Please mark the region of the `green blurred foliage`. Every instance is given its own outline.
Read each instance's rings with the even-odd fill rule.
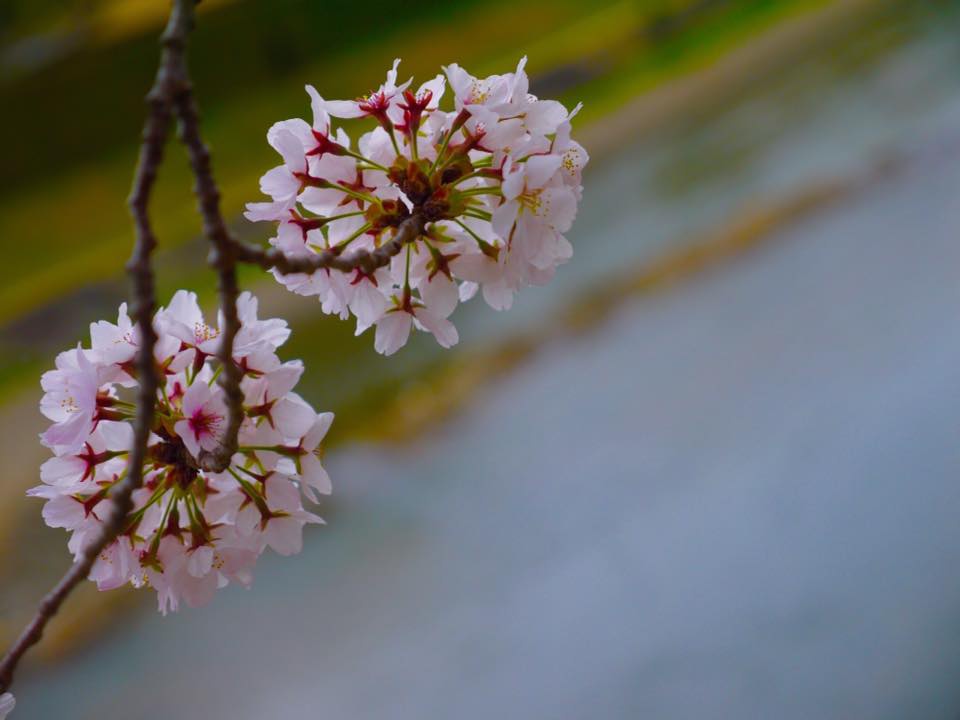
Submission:
[[[77,21],[90,11],[93,4],[90,0],[5,0],[0,5],[0,42],[7,43],[34,33],[48,32],[72,20]]]
[[[338,65],[334,60],[359,45],[374,46],[385,38],[415,32],[419,22],[443,23],[453,15],[478,4],[478,0],[461,0],[456,4],[441,0],[417,0],[406,13],[396,13],[393,0],[368,0],[361,4],[347,0],[275,0],[231,4],[201,16],[191,41],[190,60],[194,82],[205,107],[214,107],[237,96],[259,93],[308,64],[325,62]],[[19,138],[43,138],[42,145],[24,142],[8,146],[0,172],[0,184],[41,182],[54,166],[61,172],[99,158],[118,147],[131,144],[137,136],[142,117],[142,99],[153,75],[157,48],[155,32],[133,36],[111,44],[85,43],[60,60],[9,81],[2,90],[6,112],[3,121],[6,131]],[[37,11],[24,11],[29,18]]]

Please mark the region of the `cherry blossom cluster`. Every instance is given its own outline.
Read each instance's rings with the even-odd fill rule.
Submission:
[[[181,600],[194,607],[206,603],[218,588],[233,582],[249,587],[256,558],[268,547],[285,556],[301,551],[303,525],[322,521],[303,507],[302,496],[313,502],[330,491],[330,480],[320,461],[321,444],[334,415],[316,412],[294,390],[304,368],[299,361],[281,362],[275,351],[290,337],[285,320],[258,320],[256,298],[244,292],[236,302],[241,325],[233,346],[233,362],[242,370],[243,418],[238,438],[240,447],[224,472],[203,471],[197,461],[202,452],[218,449],[228,419],[224,394],[216,381],[222,370],[214,357],[221,329],[207,324],[192,292],[180,291],[153,318],[158,339],[153,356],[161,378],[155,415],[143,470],[144,485],[133,493],[133,508],[119,537],[100,554],[89,576],[103,591],[126,584],[156,589],[161,612],[177,609]],[[41,468],[42,484],[27,493],[46,500],[42,514],[48,525],[70,530],[69,549],[77,556],[102,528],[111,493],[129,471],[128,459],[133,441],[134,396],[138,385],[135,361],[140,336],[122,304],[116,324],[104,320],[90,325],[91,345],[60,352],[55,369],[43,374],[41,410],[52,423],[40,439],[54,454]]]
[[[323,311],[346,319],[355,315],[357,335],[375,325],[375,350],[390,355],[406,343],[412,327],[432,333],[440,345],[448,348],[458,341],[458,332],[448,318],[458,304],[481,292],[488,305],[500,311],[511,306],[515,292],[526,284],[542,285],[551,279],[558,265],[572,257],[572,247],[563,234],[571,228],[581,196],[581,173],[589,155],[571,136],[571,113],[558,101],[539,99],[530,93],[524,58],[513,73],[476,78],[454,63],[413,92],[410,81],[397,85],[399,59],[374,93],[356,100],[326,100],[308,84],[313,123],[298,118],[279,122],[270,128],[266,138],[284,162],[261,177],[260,188],[272,201],[247,204],[246,217],[253,221],[276,221],[278,230],[271,243],[289,257],[377,248],[392,237],[407,218],[417,214],[425,225],[422,233],[400,251],[388,266],[370,273],[324,269],[311,274],[273,274],[294,293],[318,297]],[[342,125],[334,128],[334,120],[372,119],[375,125],[354,144]],[[440,108],[448,86],[453,98]]]

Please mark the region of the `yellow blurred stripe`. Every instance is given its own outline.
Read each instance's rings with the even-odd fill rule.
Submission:
[[[110,0],[95,7],[91,21],[91,38],[95,43],[106,44],[162,26],[168,16],[170,2],[166,0]],[[229,4],[236,0],[204,0],[198,6],[198,12],[207,12]]]

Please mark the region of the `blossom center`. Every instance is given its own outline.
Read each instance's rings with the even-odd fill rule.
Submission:
[[[212,328],[205,323],[197,321],[194,325],[194,335],[197,343],[201,343],[219,336],[219,330]]]
[[[198,408],[188,419],[189,426],[194,435],[196,440],[199,441],[201,437],[213,435],[219,428],[224,418],[218,414],[206,412],[203,408]]]
[[[486,100],[489,94],[489,86],[485,83],[475,79],[471,84],[468,96],[468,104],[483,104]]]
[[[545,209],[542,197],[542,190],[538,189],[533,190],[527,189],[517,197],[518,202],[521,208],[529,212],[534,215],[540,215],[544,214]]]

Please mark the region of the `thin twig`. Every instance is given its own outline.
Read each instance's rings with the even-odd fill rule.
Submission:
[[[331,250],[309,258],[289,259],[280,252],[242,244],[231,236],[220,208],[220,192],[213,174],[210,152],[202,139],[197,106],[190,87],[185,52],[177,57],[186,84],[174,99],[174,109],[179,125],[179,136],[187,150],[195,180],[194,189],[203,220],[204,232],[211,244],[209,262],[219,276],[220,311],[222,315],[221,338],[217,354],[222,369],[218,382],[224,392],[227,409],[227,424],[216,450],[203,450],[196,459],[199,468],[210,472],[222,472],[227,468],[238,447],[238,435],[243,419],[243,393],[240,387],[243,372],[233,360],[233,344],[241,326],[237,311],[238,288],[236,270],[237,261],[257,264],[266,269],[275,268],[285,274],[311,272],[324,268],[331,268],[347,272],[358,269],[369,274],[388,264],[391,258],[398,254],[406,242],[411,242],[422,232],[423,224],[419,219],[408,219],[391,240],[372,252],[362,251],[343,258]],[[191,0],[177,0],[189,26],[193,21],[193,6]]]
[[[424,230],[424,219],[418,214],[414,214],[402,222],[391,239],[379,247],[371,251],[364,250],[356,251],[348,255],[342,255],[331,249],[326,249],[315,255],[288,257],[276,248],[264,248],[244,243],[236,243],[235,250],[237,259],[244,262],[258,265],[265,269],[275,269],[282,274],[311,274],[322,269],[333,269],[344,272],[359,270],[366,274],[371,274],[376,270],[389,264],[392,258],[398,254],[406,244],[414,241]]]
[[[144,460],[155,407],[159,379],[153,356],[156,337],[152,322],[155,306],[154,279],[151,264],[151,254],[157,243],[148,215],[148,203],[162,157],[170,126],[172,101],[183,86],[184,77],[178,70],[177,58],[183,53],[188,17],[183,11],[183,2],[174,6],[162,38],[161,60],[154,84],[147,98],[149,109],[143,132],[143,139],[129,203],[136,229],[136,243],[127,268],[132,284],[134,317],[140,332],[140,344],[136,360],[139,385],[133,445],[129,456],[128,473],[109,496],[100,533],[81,552],[69,570],[44,598],[36,614],[0,663],[0,693],[10,689],[18,663],[29,649],[41,639],[44,630],[74,588],[88,576],[99,555],[122,532],[132,505],[131,494],[142,485]]]
[[[189,80],[185,52],[179,58],[187,83],[174,102],[174,109],[179,125],[179,136],[187,151],[195,179],[194,189],[203,221],[204,232],[211,244],[209,263],[217,271],[222,319],[221,340],[217,354],[222,370],[218,381],[224,392],[228,413],[228,421],[218,449],[214,451],[203,451],[196,461],[201,469],[217,472],[225,470],[237,448],[239,431],[243,418],[243,393],[240,387],[243,372],[233,360],[233,343],[241,327],[237,309],[238,288],[234,242],[230,235],[220,209],[220,193],[213,175],[210,153],[201,136],[199,125],[199,116]],[[191,27],[193,23],[193,3],[189,0],[177,0]]]
[[[196,461],[202,470],[221,472],[227,468],[238,447],[238,436],[243,417],[243,394],[240,388],[243,373],[233,360],[233,343],[240,326],[236,305],[238,290],[236,280],[236,265],[237,261],[258,265],[265,269],[275,269],[283,274],[313,273],[325,268],[346,272],[357,270],[369,274],[389,263],[407,243],[412,242],[423,232],[424,222],[418,214],[404,220],[391,239],[372,251],[362,250],[343,256],[332,250],[325,250],[316,255],[289,257],[274,248],[264,248],[240,242],[230,236],[219,210],[219,195],[210,167],[209,154],[198,133],[196,113],[191,100],[180,114],[184,142],[188,145],[197,179],[196,188],[204,217],[206,232],[213,245],[210,261],[219,273],[221,305],[223,317],[222,338],[217,355],[223,368],[219,383],[225,392],[228,411],[227,427],[217,448],[212,451],[203,451]]]
[[[196,135],[202,153],[196,156],[203,160],[202,167],[207,179],[197,178],[197,192],[206,217],[207,205],[216,213],[216,224],[211,226],[207,218],[208,235],[213,243],[210,258],[211,265],[217,269],[220,280],[221,309],[223,317],[222,338],[217,355],[223,369],[218,381],[225,393],[228,412],[227,426],[218,446],[214,451],[202,451],[197,460],[198,468],[213,472],[221,472],[227,468],[238,447],[238,434],[244,417],[241,368],[233,361],[233,343],[240,326],[236,305],[238,290],[236,280],[236,262],[260,265],[264,269],[275,269],[282,274],[311,274],[325,268],[346,272],[357,270],[369,274],[389,264],[408,242],[412,242],[423,232],[424,222],[419,215],[410,216],[400,225],[392,238],[373,251],[361,250],[344,257],[332,250],[325,250],[316,255],[289,257],[275,248],[265,248],[240,242],[230,236],[220,215],[217,202],[219,195],[209,169],[209,153]],[[212,227],[216,234],[209,234]],[[195,172],[198,164],[194,161]]]

